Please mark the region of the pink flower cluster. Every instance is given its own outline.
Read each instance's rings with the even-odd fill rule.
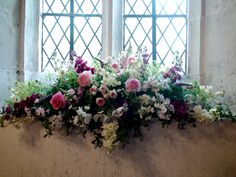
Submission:
[[[80,86],[82,87],[86,87],[92,83],[92,75],[91,71],[84,71],[80,74],[79,75],[78,80],[77,80]]]
[[[134,78],[129,78],[125,83],[126,91],[129,92],[135,92],[140,91],[141,87],[141,84],[139,80]]]
[[[51,104],[54,110],[58,110],[65,107],[66,103],[66,101],[64,96],[60,91],[58,92],[52,96],[51,101],[50,99],[50,104]]]
[[[106,99],[112,98],[110,99],[115,99],[119,96],[118,95],[115,89],[111,90],[108,89],[106,85],[101,85],[99,88],[99,90],[94,84],[91,88],[90,86],[89,93],[91,94],[95,96],[96,96],[98,91],[102,94],[103,97],[97,97],[96,100],[96,104],[100,107],[104,106],[106,102]]]

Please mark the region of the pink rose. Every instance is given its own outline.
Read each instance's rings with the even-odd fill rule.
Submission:
[[[125,82],[126,86],[126,91],[131,92],[139,91],[141,87],[141,84],[139,80],[134,78],[130,78]]]
[[[64,96],[60,91],[58,92],[52,96],[51,101],[50,99],[50,104],[51,104],[54,110],[59,110],[60,108],[64,108],[66,104],[66,101]]]
[[[89,91],[91,94],[95,94],[97,90],[97,88],[94,84],[89,90]]]
[[[96,104],[101,107],[104,106],[105,102],[105,99],[101,97],[97,98],[96,99]]]
[[[115,90],[111,90],[109,93],[109,96],[114,99],[118,98],[117,97],[117,92]]]
[[[128,64],[131,64],[135,62],[135,58],[133,57],[128,57]]]
[[[92,79],[91,81],[92,76],[91,71],[84,71],[80,74],[79,75],[78,80],[77,80],[79,84],[81,87],[85,87],[89,85],[90,83],[91,85]]]
[[[100,92],[104,94],[105,94],[108,89],[106,85],[101,85],[99,89]]]
[[[118,63],[117,62],[113,62],[111,65],[111,66],[117,73],[120,72],[120,67]]]

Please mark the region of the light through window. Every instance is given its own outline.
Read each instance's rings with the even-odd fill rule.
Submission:
[[[101,51],[102,45],[101,40],[102,42],[102,0],[43,0],[42,27],[42,36],[41,71],[54,71],[54,64],[52,60],[55,57],[61,61],[69,60],[71,51],[75,50],[77,54],[85,58],[89,59],[96,56]]]
[[[151,53],[150,57],[166,67],[170,66],[173,60],[174,54],[177,50],[183,59],[182,71],[183,69],[184,73],[186,68],[187,50],[187,0],[125,0],[124,7],[124,48],[127,49],[131,45],[135,51],[142,47],[146,46],[149,53]]]

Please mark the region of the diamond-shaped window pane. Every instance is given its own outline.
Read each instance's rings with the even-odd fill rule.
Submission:
[[[135,14],[139,14],[144,15],[142,14],[148,15],[152,14],[152,0],[126,0],[125,3],[125,15]]]
[[[75,12],[78,14],[102,14],[102,0],[75,0]]]
[[[42,32],[43,33],[42,38],[43,45],[42,46],[43,55],[42,66],[42,70],[48,70],[48,67],[54,66],[52,59],[55,55],[56,53],[56,58],[60,60],[64,60],[68,59],[69,45],[70,47],[69,41],[69,37],[70,33],[69,28],[70,30],[70,20],[68,17],[52,16],[46,16],[43,21],[43,25]]]
[[[41,71],[53,71],[55,68],[55,63],[53,60],[54,58],[62,62],[69,59],[71,50],[75,50],[78,55],[83,56],[91,60],[91,58],[96,56],[100,53],[101,49],[102,23],[102,0],[43,0],[42,27],[42,48]]]
[[[156,13],[162,15],[185,15],[186,13],[187,4],[187,0],[156,0]]]
[[[102,34],[102,21],[101,17],[76,17],[75,20],[75,28],[74,26],[75,35],[74,48],[78,55],[83,56],[85,60],[89,61],[90,60],[94,57],[98,57],[96,56],[100,53],[102,45],[101,43],[102,39],[101,40]]]
[[[170,66],[175,52],[178,51],[180,54],[185,52],[186,48],[186,19],[181,17],[163,18],[165,17],[157,19],[157,23],[156,21],[159,37],[157,34],[156,38],[157,44],[156,48],[157,52],[157,57],[160,61],[162,63],[166,66]],[[184,55],[182,60],[186,60],[186,55]],[[183,71],[184,69],[184,65],[183,65]],[[172,58],[170,57],[172,54]]]
[[[70,0],[47,0],[43,1],[43,13],[69,13],[70,11]]]
[[[146,46],[149,52],[152,50],[152,22],[151,18],[127,18],[127,19],[125,22],[125,29],[124,33],[125,38],[124,40],[125,48],[128,48],[130,45],[131,44],[134,51],[137,51],[139,47],[144,46]]]
[[[186,56],[187,34],[186,36],[187,30],[187,0],[154,0],[150,1],[138,0],[125,0],[124,30],[124,48],[127,48],[131,44],[133,48],[135,48],[147,46],[149,52],[157,50],[153,57],[156,61],[165,66],[170,66],[173,60],[175,51],[178,51],[183,59],[183,63],[182,70],[185,71]],[[141,4],[146,6],[139,9],[135,9],[138,3],[141,8]],[[152,12],[152,3],[156,4],[155,11]],[[156,19],[156,24],[154,27],[152,23],[154,18]],[[143,24],[144,21],[149,21],[149,23]],[[152,42],[156,40],[156,44]]]

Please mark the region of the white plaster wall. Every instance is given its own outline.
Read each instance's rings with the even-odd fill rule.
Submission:
[[[24,34],[24,65],[23,63],[24,72],[23,70],[24,76],[24,80],[37,79],[37,76],[39,76],[39,68],[40,62],[39,58],[41,58],[39,52],[40,54],[41,48],[40,50],[41,42],[41,38],[40,31],[41,27],[40,18],[41,20],[40,11],[40,0],[24,0],[25,6],[24,4],[24,9],[23,14],[25,17],[22,26],[23,24]]]
[[[189,23],[188,21],[189,29],[188,38],[192,40],[189,40],[188,43],[188,75],[189,75],[191,79],[196,79],[194,80],[200,81],[200,74],[201,76],[200,68],[201,48],[201,36],[202,32],[201,28],[202,24],[202,13],[201,15],[202,7],[202,0],[189,0]]]
[[[21,54],[22,45],[20,45],[20,26],[21,28],[20,15],[21,11],[20,10],[20,1],[18,0],[0,0],[0,107],[2,104],[4,99],[8,98],[9,96],[9,92],[8,87],[14,85],[14,84],[18,78],[19,79],[21,60],[22,52]]]
[[[57,134],[49,138],[43,138],[44,133],[38,124],[31,125],[18,130],[12,127],[4,129],[0,129],[0,148],[1,152],[0,165],[0,176],[3,177],[236,177],[236,170],[235,166],[236,162],[236,125],[229,122],[219,122],[211,125],[200,125],[196,128],[187,127],[187,130],[177,130],[177,124],[174,124],[168,128],[162,128],[160,124],[155,124],[150,131],[145,131],[144,140],[140,143],[138,139],[133,141],[123,150],[117,150],[110,154],[104,149],[94,149],[89,136],[85,139],[76,136],[72,137],[66,137]]]
[[[236,0],[213,0],[215,1],[207,0],[190,0],[190,6],[189,35],[188,56],[189,62],[188,69],[190,77],[195,79],[204,85],[211,85],[217,90],[226,90],[226,99],[232,103],[232,109],[236,111],[236,49],[235,51],[236,43],[236,20],[235,22],[236,12],[235,10],[236,6]]]
[[[203,82],[207,84],[212,85],[220,89],[226,90],[227,97],[232,100],[233,104],[236,105],[236,49],[236,19],[235,21],[236,13],[236,0],[205,0],[205,10],[206,8],[205,16],[204,37],[203,41],[204,45],[203,59],[203,63],[202,67],[203,71]],[[236,106],[233,107],[236,108]]]

